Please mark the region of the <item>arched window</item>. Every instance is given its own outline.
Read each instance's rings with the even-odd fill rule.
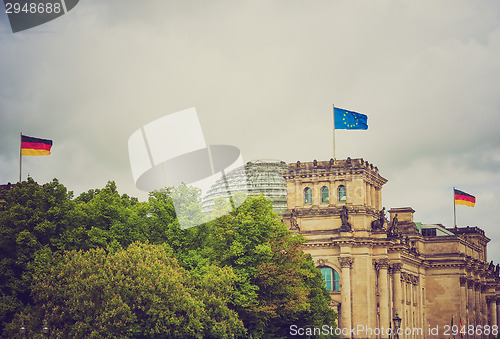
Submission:
[[[321,189],[321,202],[324,203],[329,203],[329,191],[328,187],[324,186]]]
[[[326,289],[330,291],[339,291],[339,276],[336,270],[333,269],[329,267],[322,267],[320,269],[322,273],[325,284]]]
[[[312,204],[312,189],[308,187],[304,189],[304,198],[305,204]]]
[[[338,201],[341,202],[345,202],[346,200],[346,187],[344,185],[340,185],[339,187],[338,185]]]

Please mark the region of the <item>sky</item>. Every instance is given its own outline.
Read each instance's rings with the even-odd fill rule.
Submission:
[[[48,23],[22,32],[12,33],[4,7],[0,4],[0,183],[17,182],[19,175],[19,134],[54,140],[52,154],[47,157],[23,157],[23,178],[30,176],[40,183],[57,179],[76,194],[95,188],[103,188],[109,179],[115,181],[120,192],[145,200],[148,195],[135,187],[128,155],[128,139],[138,128],[166,115],[195,106],[207,145],[231,145],[239,148],[244,161],[259,159],[276,159],[288,162],[326,160],[333,156],[332,105],[368,115],[367,131],[338,130],[335,134],[337,159],[362,158],[374,164],[388,181],[381,192],[385,208],[410,206],[415,210],[414,221],[453,226],[453,186],[477,197],[476,207],[457,206],[457,226],[479,226],[491,240],[488,247],[488,259],[500,264],[500,228],[497,221],[500,198],[500,1],[433,0],[321,1],[272,0],[238,1],[164,1],[82,0],[68,13]]]

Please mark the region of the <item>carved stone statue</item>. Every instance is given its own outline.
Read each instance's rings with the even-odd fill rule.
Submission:
[[[384,224],[385,218],[385,207],[383,207],[381,211],[380,209],[379,216],[379,220],[382,226]]]
[[[385,216],[385,207],[383,207],[382,210],[379,211],[379,218],[373,221],[372,220],[371,226],[372,224],[372,230],[384,230]]]
[[[391,224],[388,230],[388,235],[393,235],[397,234],[398,215],[399,214],[394,214],[396,215],[394,216]]]
[[[348,231],[352,230],[351,229],[351,226],[349,222],[348,221],[348,210],[346,206],[343,206],[343,207],[340,213],[341,222],[342,222],[341,230]]]
[[[298,225],[297,218],[297,213],[295,209],[292,209],[290,216],[290,230],[299,230],[300,232],[300,229]]]

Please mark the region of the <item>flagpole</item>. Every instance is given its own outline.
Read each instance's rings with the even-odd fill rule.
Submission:
[[[455,229],[457,227],[456,220],[456,210],[455,195],[455,187],[453,187],[453,199],[454,215],[454,225]]]
[[[19,174],[19,182],[21,182],[22,178],[22,132],[20,132],[20,162],[19,169],[20,167]]]
[[[333,159],[336,160],[335,149],[335,108],[333,104]]]

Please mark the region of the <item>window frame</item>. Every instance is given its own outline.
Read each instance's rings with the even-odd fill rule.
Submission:
[[[336,292],[340,291],[340,277],[338,273],[334,268],[326,266],[319,267],[319,268],[322,274],[323,281],[327,290],[332,292]]]
[[[312,189],[310,187],[306,187],[304,190],[304,204],[312,204]]]
[[[338,202],[346,202],[347,200],[347,193],[346,186],[344,185],[339,185],[337,189],[337,194]],[[341,194],[342,192],[342,196]]]
[[[329,203],[330,194],[329,189],[327,186],[323,186],[321,189],[321,203]],[[326,200],[325,202],[325,197],[326,196]],[[326,195],[325,195],[325,191],[326,191]]]

